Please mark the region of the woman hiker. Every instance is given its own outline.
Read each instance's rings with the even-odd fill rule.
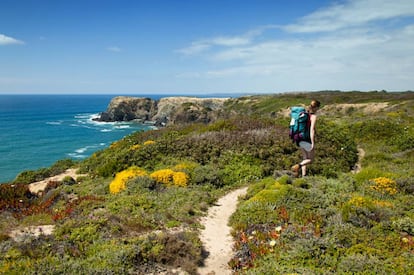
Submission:
[[[307,166],[313,162],[315,154],[315,127],[317,118],[316,113],[320,106],[320,102],[316,100],[312,100],[307,110],[310,116],[310,127],[309,131],[310,135],[310,141],[300,141],[299,146],[302,152],[303,160],[298,164],[292,166],[292,171],[295,177],[299,177],[299,173],[301,171],[302,177],[306,176],[306,170]]]

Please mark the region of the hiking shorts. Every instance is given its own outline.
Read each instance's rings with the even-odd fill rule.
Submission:
[[[312,147],[312,144],[310,142],[304,141],[300,141],[299,143],[299,147],[303,149],[308,152],[310,152]]]

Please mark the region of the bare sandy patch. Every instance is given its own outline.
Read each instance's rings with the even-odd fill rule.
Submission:
[[[377,113],[383,111],[390,106],[388,102],[376,102],[374,103],[359,103],[347,104],[349,103],[341,104],[333,104],[325,106],[321,109],[322,114],[323,113],[327,112],[331,113],[333,112],[335,113],[346,114],[352,111],[358,110],[365,114]]]
[[[9,235],[13,240],[17,242],[22,241],[26,238],[29,237],[38,237],[41,235],[50,235],[54,232],[55,225],[40,225],[38,226],[32,226],[26,227],[22,229],[16,229],[11,231]]]
[[[86,176],[83,174],[77,174],[77,169],[67,169],[65,172],[58,175],[47,178],[41,181],[36,182],[29,184],[29,189],[32,194],[38,194],[39,192],[43,192],[46,188],[48,183],[50,182],[57,181],[61,181],[67,176],[69,176],[75,179],[81,176]]]

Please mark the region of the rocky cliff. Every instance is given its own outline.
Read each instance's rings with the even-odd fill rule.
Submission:
[[[97,120],[106,122],[123,121],[129,121],[134,120],[145,121],[149,119],[156,114],[156,102],[149,98],[144,98],[130,97],[120,96],[112,99],[105,112],[102,112]]]
[[[105,122],[124,121],[130,121],[135,120],[144,123],[150,123],[160,126],[164,126],[169,124],[199,122],[207,123],[216,120],[223,108],[224,103],[229,99],[225,98],[207,98],[185,97],[167,97],[156,100],[145,98],[120,96],[112,99],[106,111],[102,112],[96,120]]]

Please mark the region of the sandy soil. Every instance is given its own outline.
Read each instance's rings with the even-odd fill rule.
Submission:
[[[360,172],[362,168],[361,162],[362,164],[362,159],[364,158],[366,153],[365,153],[364,149],[363,149],[360,147],[357,148],[358,152],[358,161],[355,166],[352,172],[353,173],[355,174]]]
[[[43,192],[47,186],[48,182],[53,181],[60,181],[67,176],[70,176],[75,179],[83,175],[77,174],[76,175],[77,169],[69,169],[64,172],[64,173],[51,177],[48,178],[38,182],[36,182],[29,184],[29,188],[30,192],[34,194],[38,194],[39,192]]]
[[[50,235],[54,232],[55,225],[40,225],[38,226],[30,226],[25,228],[12,230],[9,235],[14,241],[19,242],[24,241],[26,238],[31,237],[37,237],[41,235]]]
[[[201,231],[200,239],[203,243],[205,249],[209,254],[205,262],[205,266],[198,269],[199,274],[203,275],[210,274],[208,275],[216,274],[218,275],[231,274],[231,270],[229,269],[227,263],[231,260],[233,249],[233,239],[231,235],[231,227],[228,226],[228,221],[230,217],[236,209],[238,197],[245,194],[247,190],[247,187],[245,187],[231,192],[218,200],[217,204],[209,209],[207,216],[203,218],[201,222],[205,229]]]

